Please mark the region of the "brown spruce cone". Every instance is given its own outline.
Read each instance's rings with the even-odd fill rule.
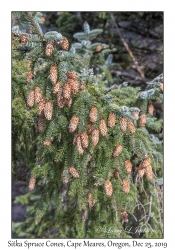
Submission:
[[[116,168],[114,172],[114,174],[113,174],[115,179],[119,179],[120,178],[118,168]]]
[[[124,193],[128,194],[130,189],[130,182],[129,184],[128,180],[123,180],[122,183],[122,189]]]
[[[88,136],[86,132],[84,132],[86,131],[82,132],[80,136],[81,138],[81,142],[83,149],[88,148]]]
[[[143,168],[141,169],[145,168],[150,165],[151,161],[152,160],[148,157],[146,157],[141,164],[142,168],[141,166],[140,169]]]
[[[58,71],[56,65],[52,65],[54,66],[51,66],[50,71],[50,76],[49,76],[51,81],[53,85],[56,84],[58,75]]]
[[[100,133],[102,136],[106,136],[107,134],[107,128],[106,123],[104,119],[101,119],[100,122],[99,129]]]
[[[43,143],[44,146],[50,146],[51,145],[51,141],[48,139],[46,139]]]
[[[65,103],[65,104],[69,109],[72,105],[72,101],[73,102],[72,98],[68,99],[67,99]]]
[[[95,122],[97,121],[98,110],[97,107],[93,106],[90,111],[89,116],[90,117],[90,121],[94,123]]]
[[[44,98],[42,98],[39,103],[38,106],[38,115],[40,115],[44,114],[44,109],[46,101]]]
[[[89,192],[88,195],[88,203],[90,208],[91,208],[95,205],[96,201],[92,199],[92,192]]]
[[[66,169],[64,170],[63,171],[61,177],[63,184],[67,184],[69,181],[68,170]]]
[[[30,108],[33,107],[35,99],[35,91],[33,90],[31,90],[28,95],[27,102],[27,104]]]
[[[57,95],[57,104],[59,108],[64,108],[66,102],[64,98],[61,94],[61,93],[60,91]]]
[[[128,128],[133,135],[135,132],[135,128],[134,124],[130,121],[128,121],[127,124]]]
[[[31,80],[34,76],[34,74],[32,70],[28,72],[27,71],[26,77],[26,81],[28,82],[32,81]]]
[[[123,117],[124,118],[120,118],[120,128],[122,132],[126,132],[127,124],[127,119]]]
[[[39,133],[43,133],[44,129],[44,119],[43,118],[39,118],[38,123],[38,129]]]
[[[28,35],[26,34],[22,34],[20,38],[20,39],[21,44],[25,44],[24,45],[28,42]]]
[[[149,165],[145,168],[145,172],[147,180],[150,181],[153,179],[153,174],[152,167],[153,166]]]
[[[79,175],[76,169],[72,167],[70,167],[69,169],[69,173],[73,176],[71,177],[78,178],[79,178]]]
[[[78,77],[76,73],[72,71],[68,71],[66,74],[68,78],[73,79],[71,80],[77,81],[78,79]]]
[[[70,99],[71,97],[71,89],[70,85],[66,82],[63,87],[63,97],[66,99]]]
[[[119,146],[116,146],[113,153],[113,157],[117,157],[120,153],[121,155],[122,149],[122,145],[117,145]]]
[[[69,78],[67,82],[69,83],[71,90],[71,91],[73,94],[77,94],[79,91],[79,84],[77,80],[70,79]]]
[[[39,103],[41,101],[42,97],[42,92],[40,88],[41,87],[36,86],[35,89],[35,103]]]
[[[46,46],[45,53],[47,56],[51,56],[54,50],[55,46],[54,42],[48,42]]]
[[[89,123],[87,125],[87,130],[88,134],[91,134],[93,129],[92,125],[93,124]]]
[[[96,51],[99,52],[102,50],[102,46],[100,45],[99,44],[96,48]]]
[[[129,159],[125,161],[125,168],[127,173],[130,174],[131,174],[132,170],[132,165]]]
[[[59,92],[61,85],[60,81],[59,83],[58,81],[54,87],[53,92],[53,94],[57,94]]]
[[[143,177],[145,173],[145,169],[140,169],[139,168],[138,173],[139,178],[142,178]]]
[[[69,48],[69,43],[66,37],[62,36],[63,40],[64,41],[60,42],[60,44],[63,50],[68,50]]]
[[[110,113],[108,119],[108,127],[112,128],[113,127],[115,126],[116,119],[116,115],[112,113]]]
[[[78,133],[77,132],[74,136],[73,141],[73,145],[76,146],[77,144]]]
[[[137,121],[139,118],[139,112],[135,111],[134,113],[133,111],[133,115]]]
[[[53,106],[52,101],[51,103],[50,101],[46,103],[44,109],[44,114],[47,120],[51,120],[52,118],[53,110]]]
[[[83,146],[82,148],[81,137],[79,136],[77,136],[77,143],[76,141],[77,145],[77,148],[79,155],[83,155],[84,151]]]
[[[149,115],[153,115],[154,109],[154,107],[151,103],[148,107],[148,111]]]
[[[68,129],[69,129],[69,133],[73,133],[77,128],[79,120],[79,117],[78,117],[74,115],[71,119],[70,122]]]
[[[29,191],[30,191],[34,190],[36,181],[36,178],[34,176],[30,178],[29,185]]]
[[[159,88],[163,93],[163,83],[160,82],[159,84]]]
[[[124,222],[128,223],[128,215],[126,211],[122,211],[121,214],[123,216]]]
[[[96,146],[98,144],[99,140],[99,130],[98,129],[94,129],[92,132],[92,142],[93,146]]]
[[[111,197],[111,196],[113,192],[112,183],[108,180],[106,180],[104,184],[105,194],[106,192],[107,197]]]
[[[146,123],[146,114],[142,114],[140,117],[140,123],[141,127],[145,127]]]

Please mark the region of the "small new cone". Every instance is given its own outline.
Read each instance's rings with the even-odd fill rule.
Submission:
[[[108,127],[112,128],[113,127],[115,126],[116,119],[116,115],[112,113],[110,115],[109,113],[108,122]]]
[[[63,50],[68,50],[69,48],[69,43],[66,37],[62,36],[63,40],[64,41],[60,42],[60,44]]]
[[[116,146],[113,153],[113,157],[116,157],[121,154],[123,148],[122,145],[117,145],[119,146]]]
[[[104,119],[101,119],[100,122],[99,129],[100,133],[102,136],[106,136],[107,134],[107,128],[106,123]]]
[[[51,141],[48,139],[47,139],[43,142],[43,146],[50,146],[51,145]]]
[[[141,178],[143,177],[145,173],[145,169],[139,169],[138,172],[138,177]]]
[[[38,111],[37,109],[38,115],[40,115],[44,114],[44,109],[46,101],[44,98],[42,98],[39,103],[38,106]]]
[[[59,92],[61,85],[60,81],[59,83],[58,81],[54,87],[53,92],[53,94],[57,94]]]
[[[71,88],[69,84],[67,83],[65,83],[63,87],[63,97],[66,99],[70,99],[71,95]]]
[[[73,141],[73,145],[76,146],[77,144],[77,140],[78,136],[77,132],[74,136]]]
[[[29,108],[33,107],[35,100],[35,91],[33,90],[31,90],[28,95],[27,102],[28,107],[31,107]]]
[[[68,99],[67,99],[65,103],[66,107],[70,108],[72,106],[72,102],[73,102],[72,98]]]
[[[30,191],[34,190],[36,181],[36,178],[34,176],[30,178],[29,185],[29,191]]]
[[[83,155],[84,151],[83,146],[82,148],[81,138],[79,135],[77,138],[77,148],[79,155]]]
[[[53,110],[53,106],[52,101],[51,103],[50,101],[46,103],[44,109],[44,114],[47,120],[51,120],[52,118]]]
[[[69,169],[69,173],[73,176],[71,177],[78,178],[79,178],[79,175],[76,169],[72,167],[70,167]]]
[[[58,76],[58,71],[56,65],[52,65],[54,66],[51,66],[50,71],[50,76],[49,76],[52,83],[54,86],[56,84]]]
[[[80,84],[80,90],[81,88],[82,92],[85,92],[86,91],[86,87],[84,83],[82,81]]]
[[[42,97],[42,92],[40,88],[41,87],[36,86],[38,87],[35,87],[35,103],[39,103],[41,101]]]
[[[115,179],[119,179],[120,178],[118,168],[116,168],[114,172],[114,174],[113,174]]]
[[[57,104],[59,108],[64,108],[66,102],[64,98],[61,94],[61,92],[58,92],[57,97]]]
[[[123,133],[126,132],[127,126],[127,119],[123,117],[124,118],[120,118],[120,128]]]
[[[90,119],[91,122],[95,123],[97,120],[98,111],[97,107],[93,106],[90,111],[89,115]]]
[[[87,125],[87,130],[88,134],[91,134],[93,129],[92,125],[93,124],[89,123]]]
[[[139,118],[139,112],[135,111],[134,113],[133,111],[133,115],[137,121]]]
[[[128,121],[127,124],[128,128],[132,134],[134,134],[136,129],[135,128],[134,124],[130,121]]]
[[[69,128],[69,133],[73,133],[77,128],[79,121],[79,117],[74,115],[71,119],[69,125],[68,130]]]
[[[71,80],[77,81],[78,79],[78,77],[76,73],[72,71],[68,71],[66,74],[68,78],[73,79]]]
[[[130,185],[128,181],[129,180],[123,180],[122,183],[122,189],[125,194],[128,194],[130,190]]]
[[[145,172],[147,180],[150,181],[153,179],[153,174],[152,167],[153,166],[149,165],[145,168]]]
[[[151,103],[148,107],[148,111],[149,115],[151,115],[152,116],[154,111],[154,107]]]
[[[99,186],[100,184],[100,182],[98,181],[94,183],[94,186]]]
[[[26,34],[22,34],[20,38],[20,40],[21,44],[25,45],[28,41],[28,35]]]
[[[51,56],[54,50],[55,46],[53,42],[48,42],[45,49],[45,53],[47,56]]]
[[[126,211],[122,211],[121,214],[123,217],[124,222],[128,223],[128,215]]]
[[[89,192],[88,195],[88,203],[90,208],[91,208],[95,205],[96,201],[92,199],[92,192]]]
[[[34,74],[32,70],[28,72],[27,71],[26,77],[26,81],[29,82],[31,81],[34,76]]]
[[[83,149],[88,148],[88,136],[86,132],[84,132],[86,131],[82,132],[80,136],[81,138],[81,142]]]
[[[163,83],[160,82],[159,84],[159,88],[163,93]]]
[[[104,186],[105,192],[107,197],[111,197],[113,192],[113,190],[112,183],[108,180],[106,180],[104,184]]]
[[[44,129],[44,119],[42,118],[41,117],[38,121],[38,129],[39,133],[43,133]]]
[[[140,123],[141,127],[145,127],[146,123],[146,114],[142,114],[140,117]]]
[[[96,146],[98,144],[99,140],[99,130],[98,129],[94,129],[92,132],[92,142],[93,146]]]
[[[102,46],[100,45],[99,44],[96,48],[96,51],[99,52],[102,50]]]
[[[125,161],[125,168],[127,173],[130,174],[131,174],[132,170],[132,165],[129,159]]]

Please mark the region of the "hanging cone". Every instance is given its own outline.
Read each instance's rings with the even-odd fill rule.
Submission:
[[[153,179],[153,174],[152,167],[153,166],[149,165],[145,168],[145,172],[147,180],[150,181]]]
[[[46,46],[45,53],[47,56],[51,56],[54,50],[55,46],[54,42],[48,42]]]
[[[135,132],[135,127],[133,123],[131,121],[127,121],[127,124],[128,128],[133,135]]]
[[[126,132],[127,124],[127,119],[123,117],[124,118],[120,118],[120,128],[122,132]]]
[[[66,74],[68,78],[73,79],[71,80],[77,81],[78,79],[78,77],[76,73],[72,71],[68,71]]]
[[[70,167],[69,169],[69,173],[73,176],[71,177],[78,178],[79,178],[79,175],[76,169],[72,167]]]
[[[139,118],[139,113],[140,112],[137,111],[133,112],[133,115],[137,121]]]
[[[53,94],[57,94],[59,92],[61,85],[61,83],[60,82],[56,82],[58,83],[54,86],[53,93]]]
[[[71,119],[70,122],[68,129],[69,129],[69,133],[73,133],[77,128],[79,120],[79,117],[78,117],[74,115]]]
[[[73,103],[72,98],[71,98],[67,100],[66,99],[65,105],[70,108],[72,105],[72,101]]]
[[[87,125],[87,130],[88,134],[91,134],[93,129],[92,125],[93,124],[89,123]]]
[[[38,121],[38,129],[39,133],[43,133],[44,129],[44,119],[42,118],[41,117]]]
[[[99,130],[98,129],[94,129],[92,132],[92,142],[93,146],[96,146],[98,144],[99,140]]]
[[[46,101],[44,98],[42,98],[39,103],[38,106],[38,115],[40,115],[44,114],[44,109]]]
[[[154,107],[151,103],[148,107],[148,111],[149,115],[153,115],[154,109]]]
[[[123,217],[124,222],[128,223],[128,215],[126,211],[122,211],[121,214]]]
[[[150,165],[151,161],[152,160],[148,157],[146,157],[141,164],[143,169],[144,168],[145,168]],[[141,168],[141,167],[140,166],[140,168]]]
[[[130,174],[131,174],[132,170],[132,165],[129,159],[125,161],[125,168],[127,173]]]
[[[112,113],[110,115],[109,113],[108,122],[108,127],[112,128],[113,127],[115,126],[116,119],[116,115]]]
[[[70,99],[71,95],[71,88],[69,84],[67,83],[65,83],[63,87],[63,97],[66,99]]]
[[[56,66],[54,64],[52,67],[51,65],[50,72],[50,76],[49,76],[51,81],[53,85],[56,84],[58,75],[58,71]]]
[[[100,133],[102,136],[106,136],[107,134],[107,128],[106,123],[104,119],[102,119],[101,118],[99,127]]]
[[[47,120],[51,120],[52,119],[53,107],[52,101],[51,103],[50,101],[46,103],[44,109],[44,114]]]
[[[74,136],[73,141],[73,145],[76,146],[77,144],[77,140],[78,136],[77,132]]]
[[[32,70],[28,72],[27,71],[26,77],[26,81],[29,82],[31,81],[34,76],[34,74]]]
[[[69,48],[69,43],[66,37],[62,36],[63,40],[62,42],[59,42],[63,50],[68,50]]]
[[[139,178],[142,178],[143,177],[145,173],[145,169],[140,169],[139,168],[138,173]]]
[[[163,83],[160,82],[159,84],[159,88],[163,93]]]
[[[27,102],[28,107],[31,107],[29,108],[33,107],[35,99],[34,96],[35,98],[35,94],[34,90],[31,90],[28,95]]]
[[[90,111],[89,115],[91,123],[92,122],[96,122],[97,121],[98,109],[94,106],[93,106]]]
[[[68,79],[67,83],[68,83],[71,89],[71,91],[73,94],[77,94],[79,91],[79,85],[77,80],[69,79]]]
[[[46,139],[43,143],[44,146],[50,146],[51,145],[51,141],[48,139]]]
[[[40,88],[41,87],[36,86],[38,87],[35,87],[35,103],[39,103],[41,101],[42,97],[42,92]]]
[[[99,52],[102,50],[102,46],[100,45],[99,44],[96,48],[96,51]]]
[[[140,123],[141,127],[145,127],[146,123],[146,115],[144,114],[143,113],[140,117]]]
[[[120,178],[118,168],[116,168],[114,172],[114,174],[113,174],[115,179],[119,179]]]
[[[130,185],[128,181],[129,180],[123,180],[122,183],[122,189],[124,193],[128,194],[130,189]]]
[[[61,90],[59,93],[58,91],[57,98],[57,104],[59,108],[63,108],[64,107],[66,102],[64,98],[61,94]]]
[[[83,155],[84,151],[84,150],[81,143],[81,138],[79,135],[77,138],[77,148],[79,155]]]
[[[90,208],[91,208],[95,205],[96,201],[92,199],[92,192],[89,192],[88,195],[88,203]]]
[[[88,148],[88,136],[86,132],[84,132],[86,131],[82,132],[80,136],[81,138],[81,142],[83,149]]]
[[[120,153],[121,155],[122,149],[122,145],[117,145],[119,146],[116,146],[113,153],[113,157],[117,157]]]
[[[69,181],[69,174],[68,169],[64,169],[66,170],[63,170],[61,177],[63,184],[67,184]]]
[[[36,178],[34,176],[30,178],[29,185],[29,191],[30,191],[34,190],[36,181]]]
[[[106,180],[104,184],[105,194],[106,192],[107,197],[111,197],[113,192],[112,183],[108,180]]]
[[[26,34],[22,34],[20,38],[20,40],[21,44],[25,45],[28,41],[28,35]]]

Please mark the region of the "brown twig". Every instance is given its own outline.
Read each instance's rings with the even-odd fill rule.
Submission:
[[[114,70],[111,71],[112,74],[117,74],[115,75],[121,76],[128,77],[137,81],[140,81],[145,83],[151,81],[149,79],[140,77],[141,76],[135,76],[130,74],[126,72],[125,72]]]
[[[127,43],[124,38],[123,38],[118,26],[112,13],[110,13],[110,15],[115,27],[116,27],[118,34],[123,44],[132,60],[135,65],[138,72],[142,78],[145,78],[144,74],[141,69],[135,57],[129,47]]]

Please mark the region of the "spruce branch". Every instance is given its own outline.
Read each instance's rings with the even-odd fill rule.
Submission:
[[[27,12],[28,17],[36,32],[41,39],[43,39],[43,35],[41,30],[39,26],[38,26],[34,20],[34,19],[30,13],[31,12]]]

